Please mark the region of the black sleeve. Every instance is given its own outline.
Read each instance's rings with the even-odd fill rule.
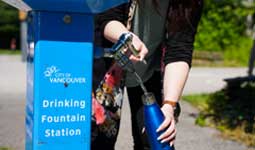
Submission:
[[[105,12],[97,14],[95,17],[95,44],[96,46],[105,47],[111,47],[112,45],[112,43],[104,38],[104,29],[108,22],[112,21],[114,20],[119,21],[125,25],[128,18],[128,11],[129,5],[130,4],[127,3],[123,4],[114,8],[110,9]]]
[[[201,0],[192,0],[189,2],[191,2],[189,6],[182,6],[182,8],[186,8],[181,10],[180,12],[180,8],[179,4],[178,7],[174,7],[174,6],[169,8],[167,25],[166,26],[167,29],[166,48],[165,54],[163,59],[165,64],[166,64],[179,61],[183,61],[186,62],[191,68],[193,50],[194,46],[193,46],[197,29],[198,24],[200,20],[203,6],[203,1]]]

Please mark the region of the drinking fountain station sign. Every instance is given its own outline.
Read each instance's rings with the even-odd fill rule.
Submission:
[[[92,71],[94,48],[94,14],[105,11],[110,8],[121,4],[127,1],[127,0],[31,0],[2,0],[5,2],[19,9],[28,11],[28,19],[27,17],[28,30],[27,80],[26,124],[26,150],[68,150],[72,149],[79,150],[90,150],[91,116]]]

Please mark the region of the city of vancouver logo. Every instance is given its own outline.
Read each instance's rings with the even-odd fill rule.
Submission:
[[[56,66],[50,66],[52,67],[47,67],[45,72],[44,70],[44,73],[45,77],[50,77],[54,74],[60,71],[61,70],[58,70]]]
[[[79,84],[86,83],[86,78],[84,77],[74,77],[71,73],[65,72],[61,72],[61,68],[60,70],[57,66],[52,65],[52,66],[46,68],[44,72],[43,71],[44,77],[48,79],[50,83],[62,83],[64,84],[69,83],[67,84],[72,83]]]

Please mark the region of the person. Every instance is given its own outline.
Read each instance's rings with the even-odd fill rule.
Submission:
[[[17,45],[16,40],[15,38],[11,38],[10,45],[10,49],[12,50],[16,50]]]
[[[135,69],[141,77],[148,91],[154,93],[157,100],[165,117],[164,121],[160,126],[157,131],[165,131],[157,138],[162,142],[167,142],[173,146],[177,131],[175,126],[174,109],[180,98],[191,67],[194,40],[198,24],[201,17],[203,2],[202,0],[136,0],[119,6],[96,16],[96,35],[95,44],[105,47],[110,47],[112,43],[116,43],[120,36],[124,33],[132,32],[133,36],[133,45],[139,52],[139,56],[130,55],[130,59],[134,62]],[[132,132],[134,146],[134,150],[144,150],[149,149],[149,145],[144,139],[143,120],[143,116],[141,111],[143,106],[141,98],[143,92],[132,73],[126,72],[125,78],[125,82],[131,110]],[[114,145],[116,138],[111,142],[101,142],[108,140],[100,138],[92,143],[92,149],[114,149]],[[136,5],[130,31],[126,26],[130,16],[130,8],[134,8]],[[146,60],[146,64],[141,60]],[[106,143],[112,143],[109,145]]]

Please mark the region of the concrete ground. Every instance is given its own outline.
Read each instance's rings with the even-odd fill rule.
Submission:
[[[0,56],[0,147],[9,147],[15,150],[24,150],[24,132],[25,134],[24,125],[24,118],[26,87],[26,64],[21,62],[20,56]],[[182,101],[182,112],[178,126],[178,133],[176,143],[176,149],[179,150],[247,150],[248,148],[241,144],[232,141],[224,140],[221,138],[216,130],[209,128],[205,128],[199,127],[194,124],[195,119],[192,114],[196,114],[197,110],[192,107],[186,102]],[[224,85],[223,78],[242,76],[246,75],[246,69],[240,68],[193,68],[191,71],[189,80],[185,89],[184,94],[211,92],[221,89]],[[127,99],[125,98],[123,107],[121,128],[116,146],[116,150],[132,150],[132,141],[130,120],[130,116]]]

